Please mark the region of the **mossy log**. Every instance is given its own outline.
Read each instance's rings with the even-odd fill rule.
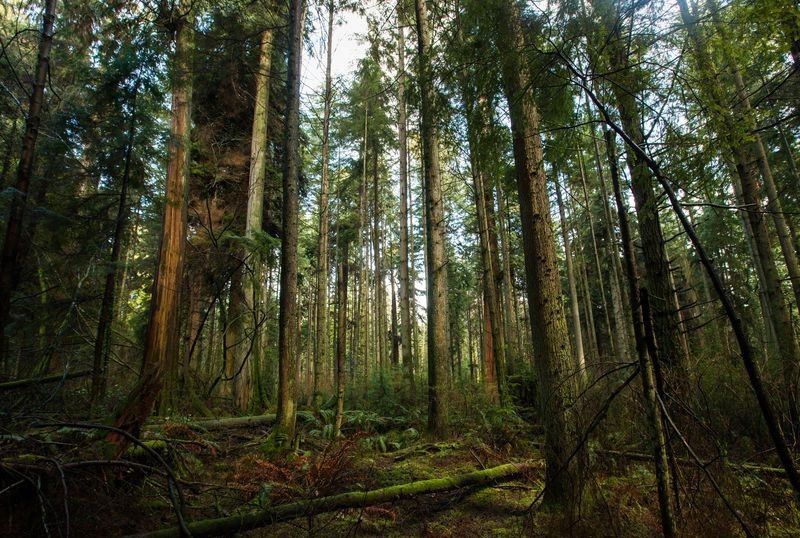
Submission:
[[[74,378],[85,377],[91,375],[91,370],[80,370],[82,371],[64,373],[43,377],[22,379],[1,383],[0,384],[0,391],[22,388],[34,385],[52,383]]]
[[[281,505],[254,512],[188,523],[187,527],[193,537],[208,536],[230,535],[234,533],[263,527],[301,517],[305,517],[338,510],[360,508],[387,502],[393,502],[417,496],[454,490],[466,487],[483,486],[502,480],[509,480],[535,467],[531,462],[506,464],[491,468],[455,476],[419,481],[368,491],[357,491]],[[179,537],[181,532],[178,526],[138,535],[140,538]]]
[[[734,471],[785,478],[787,474],[783,468],[747,463],[738,463],[720,460],[716,463]],[[649,462],[653,462],[653,456],[650,454],[612,450],[598,449],[593,451],[599,455],[614,458],[625,459],[630,461]],[[675,461],[678,465],[689,467],[698,467],[697,462],[686,458],[676,458]],[[540,449],[543,448],[543,443],[533,442],[533,446]],[[713,462],[706,462],[703,466],[709,466]]]
[[[194,421],[186,423],[176,423],[148,424],[144,429],[148,431],[154,431],[161,430],[166,424],[175,424],[184,425],[190,428],[208,431],[219,430],[233,428],[239,428],[259,426],[267,426],[273,424],[276,416],[273,414],[260,415],[239,417],[231,417],[215,419],[206,419]]]
[[[457,450],[463,447],[461,443],[454,442],[450,443],[429,443],[422,445],[416,445],[394,452],[394,461],[399,462],[411,458],[419,456],[423,456],[434,453],[438,453],[450,450]]]

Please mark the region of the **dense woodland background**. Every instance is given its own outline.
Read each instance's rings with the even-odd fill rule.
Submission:
[[[364,3],[335,0],[8,1],[0,9],[0,198],[2,245],[0,280],[0,533],[11,535],[121,535],[164,528],[175,535],[203,534],[448,536],[523,535],[788,535],[799,532],[800,307],[800,10],[793,0],[428,0]],[[366,52],[343,77],[330,74],[335,38],[356,15],[367,19]],[[304,58],[324,66],[319,88],[303,84]]]

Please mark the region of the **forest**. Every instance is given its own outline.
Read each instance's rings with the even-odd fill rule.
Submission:
[[[441,538],[497,536],[800,536],[800,8],[795,0],[74,0],[5,0],[0,12],[0,536],[421,536]]]

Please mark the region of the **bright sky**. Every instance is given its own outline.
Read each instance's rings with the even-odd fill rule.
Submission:
[[[355,70],[356,63],[366,52],[366,45],[364,41],[367,31],[366,19],[357,13],[347,11],[337,14],[334,26],[333,39],[332,75],[335,82],[337,77],[351,73]],[[306,99],[314,99],[314,95],[320,94],[323,90],[326,58],[327,10],[319,11],[315,9],[308,14],[314,26],[314,31],[311,37],[310,45],[313,49],[313,55],[309,53],[308,46],[304,52],[302,75],[303,81],[302,100],[307,101],[301,105],[306,106],[310,104]]]

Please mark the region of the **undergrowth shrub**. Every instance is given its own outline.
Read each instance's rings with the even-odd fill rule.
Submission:
[[[322,450],[276,461],[270,461],[260,456],[248,455],[236,461],[228,482],[243,493],[248,501],[260,507],[278,503],[289,502],[298,498],[306,499],[331,495],[338,492],[342,485],[353,482],[354,465],[358,443],[362,435],[330,441]]]
[[[533,430],[532,425],[524,420],[520,415],[516,406],[500,406],[482,386],[477,386],[473,383],[465,382],[455,396],[451,410],[451,422],[452,430],[465,436],[474,438],[494,449],[507,452],[527,449],[533,438]]]

